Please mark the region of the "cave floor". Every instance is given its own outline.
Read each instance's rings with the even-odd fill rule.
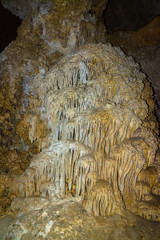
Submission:
[[[126,211],[123,216],[117,215],[102,217],[95,217],[84,210],[84,209],[80,201],[68,196],[69,197],[62,200],[59,199],[55,200],[41,197],[25,198],[26,199],[20,198],[15,200],[12,205],[12,211],[9,215],[3,216],[0,220],[0,239],[3,240],[8,239],[27,240],[32,239],[36,240],[41,239],[53,239],[58,240],[62,239],[71,240],[116,240],[120,239],[127,240],[160,240],[160,223],[146,220],[129,212]]]

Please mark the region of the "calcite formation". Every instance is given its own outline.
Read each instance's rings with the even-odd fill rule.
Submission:
[[[21,25],[18,30],[18,38],[8,46],[0,55],[0,75],[1,79],[0,86],[0,155],[1,173],[7,177],[13,177],[21,173],[27,168],[32,157],[41,150],[42,139],[47,138],[48,131],[46,122],[42,121],[37,110],[41,104],[35,84],[40,82],[44,77],[49,68],[62,56],[69,53],[80,45],[93,42],[105,41],[105,28],[103,23],[98,21],[95,16],[88,13],[91,7],[91,1],[86,1],[58,0],[53,2],[40,0],[32,2],[30,1],[24,2],[15,1],[9,2],[2,1],[5,6],[18,15],[21,13],[20,17],[24,18]],[[8,184],[5,184],[5,195],[8,200],[2,202],[5,204],[0,207],[0,212],[4,212],[7,207],[6,202],[11,202],[11,199],[8,188]],[[32,136],[32,130],[37,133]],[[16,8],[18,6],[21,8]]]
[[[35,156],[27,169],[18,179],[20,196],[25,197],[38,196],[63,197],[67,194],[71,194],[75,197],[81,197],[84,205],[88,211],[92,212],[97,216],[111,215],[115,213],[123,214],[126,208],[149,219],[159,220],[159,204],[157,200],[154,210],[152,203],[154,204],[158,192],[154,190],[154,195],[152,191],[157,186],[158,173],[153,165],[158,145],[156,134],[153,130],[147,118],[151,114],[149,105],[151,96],[143,94],[145,90],[145,75],[139,71],[139,66],[130,57],[126,57],[120,49],[107,45],[98,44],[85,46],[58,61],[49,71],[41,82],[36,83],[37,93],[41,100],[41,104],[39,108],[39,115],[42,121],[47,123],[48,127],[47,143],[45,139],[41,143],[41,153]],[[30,137],[31,143],[37,136],[37,132],[36,128],[32,127]],[[148,204],[149,214],[144,214],[143,204]],[[35,117],[30,118],[30,125],[34,127]]]
[[[1,114],[0,122],[1,124],[1,131],[0,140],[2,147],[0,149],[3,150],[18,149],[20,152],[30,147],[30,143],[28,137],[29,126],[27,113],[36,114],[36,109],[33,109],[30,103],[30,99],[33,98],[38,107],[39,101],[33,88],[32,83],[43,78],[46,72],[54,62],[56,62],[59,58],[75,49],[76,47],[87,43],[103,41],[105,37],[103,32],[99,25],[95,17],[87,13],[91,6],[91,1],[66,1],[58,0],[53,2],[55,4],[41,1],[37,2],[34,11],[30,11],[30,14],[27,15],[18,30],[18,36],[15,42],[12,42],[0,56],[1,68],[0,67],[1,81],[0,102]],[[30,149],[27,149],[31,152],[34,152]],[[23,129],[20,127],[25,125]],[[15,6],[17,4],[15,0]]]
[[[4,233],[4,239],[34,239],[33,237],[45,238],[56,223],[51,214],[52,209],[57,218],[64,212],[57,211],[55,205],[67,209],[78,202],[77,211],[85,211],[83,218],[85,215],[90,223],[90,216],[103,217],[118,214],[122,216],[127,215],[129,211],[150,220],[160,221],[159,187],[160,165],[158,132],[157,123],[153,115],[154,105],[151,88],[139,66],[131,57],[127,57],[119,48],[115,48],[108,44],[97,43],[102,39],[103,43],[105,38],[102,22],[93,15],[94,10],[98,12],[96,2],[90,14],[91,1],[67,1],[57,0],[52,4],[40,2],[39,8],[26,17],[21,26],[17,40],[8,47],[1,55],[2,69],[1,68],[2,84],[0,96],[2,116],[0,120],[2,125],[1,138],[2,143],[1,154],[2,172],[0,176],[1,196],[1,202],[8,202],[1,211],[5,210],[11,202],[11,211],[13,215],[19,214],[14,226],[14,220],[4,232],[0,230],[0,236]],[[72,235],[72,230],[67,227],[66,237]],[[75,219],[74,227],[81,221]],[[32,230],[35,224],[37,230]],[[41,208],[45,208],[44,213]]]

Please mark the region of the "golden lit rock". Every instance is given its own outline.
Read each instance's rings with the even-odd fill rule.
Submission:
[[[149,195],[157,177],[157,172],[155,168],[150,166],[155,162],[155,155],[158,148],[158,144],[156,136],[152,129],[145,126],[143,123],[150,113],[144,97],[142,98],[143,91],[145,84],[144,75],[139,72],[138,66],[131,58],[127,58],[119,49],[115,49],[109,45],[105,45],[100,44],[82,47],[77,51],[62,59],[49,70],[38,89],[38,93],[42,104],[39,108],[39,114],[42,120],[46,122],[50,131],[48,146],[43,148],[40,154],[33,158],[28,169],[20,177],[18,181],[19,185],[20,196],[25,197],[38,196],[63,197],[70,192],[76,197],[81,196],[82,200],[84,199],[86,208],[92,210],[95,215],[109,215],[115,213],[121,213],[126,206],[128,209],[128,202],[127,197],[129,193],[133,198],[129,200],[134,204],[138,204],[138,201],[149,201],[153,198]],[[157,212],[152,211],[153,219],[157,219],[155,216]],[[34,129],[32,128],[31,134],[34,135]],[[35,121],[33,117],[29,122]],[[126,71],[126,63],[128,67]],[[30,125],[34,126],[34,122]],[[30,138],[34,139],[30,134]]]
[[[127,57],[121,50],[105,43],[106,38],[102,19],[98,19],[99,11],[96,0],[91,9],[91,1],[70,1],[55,0],[54,4],[47,1],[40,2],[39,7],[25,17],[19,29],[19,33],[16,41],[10,44],[1,56],[2,68],[2,86],[0,94],[1,125],[0,138],[2,144],[0,155],[1,170],[0,179],[0,213],[8,212],[14,219],[5,216],[0,220],[6,227],[0,227],[0,239],[18,239],[22,240],[33,239],[123,239],[123,236],[127,236],[131,239],[150,239],[150,225],[154,233],[154,224],[159,227],[160,216],[159,191],[160,163],[158,125],[153,113],[154,105],[151,88],[139,66],[131,57]],[[138,226],[145,224],[146,228],[142,229]],[[102,6],[108,1],[101,1]],[[153,223],[145,220],[157,221]]]

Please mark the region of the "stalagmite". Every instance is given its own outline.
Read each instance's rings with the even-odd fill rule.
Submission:
[[[112,215],[115,213],[117,213],[123,211],[123,205],[121,202],[121,207],[120,206],[120,204],[117,204],[116,199],[116,198],[114,195],[113,189],[111,185],[107,182],[100,180],[102,181],[98,181],[95,186],[94,186],[90,192],[89,196],[87,198],[84,202],[85,207],[89,212],[93,212],[95,216],[99,216]],[[116,209],[117,207],[118,205],[120,208],[118,209]]]
[[[131,202],[138,204],[138,202],[150,200],[151,192],[158,195],[159,193],[154,184],[157,177],[155,169],[151,166],[154,162],[158,145],[156,137],[152,130],[144,125],[150,112],[142,94],[145,84],[143,74],[139,72],[139,67],[131,58],[127,58],[119,49],[115,49],[110,45],[104,45],[100,44],[82,47],[76,52],[65,57],[52,67],[41,82],[38,89],[40,98],[42,103],[39,109],[41,120],[45,122],[49,130],[49,137],[50,141],[47,148],[42,148],[41,153],[34,157],[29,167],[19,179],[19,189],[20,195],[25,197],[34,196],[64,197],[68,193],[75,197],[80,197],[84,203],[85,208],[96,216],[103,215],[111,215],[115,213],[122,213],[126,207],[138,214],[142,215],[141,211],[134,208],[129,207],[127,197],[130,193],[132,197]],[[30,140],[33,141],[41,136],[38,132],[38,127],[36,119],[34,117],[30,129]],[[155,217],[155,213],[151,213],[154,219],[160,219]]]

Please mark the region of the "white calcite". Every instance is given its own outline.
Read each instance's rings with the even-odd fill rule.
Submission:
[[[39,113],[41,120],[46,122],[49,130],[48,143],[46,144],[44,138],[41,146],[42,152],[33,158],[28,169],[19,177],[19,187],[20,195],[24,197],[39,196],[48,196],[53,199],[58,197],[61,198],[70,193],[75,197],[81,197],[84,202],[85,208],[97,215],[111,215],[115,213],[122,213],[128,204],[126,196],[131,195],[133,203],[138,200],[149,199],[148,195],[151,191],[151,187],[139,182],[141,177],[140,172],[154,163],[156,150],[158,146],[156,136],[149,127],[145,127],[144,121],[149,114],[149,110],[145,98],[142,94],[145,86],[145,75],[139,72],[139,67],[131,58],[127,58],[119,49],[114,48],[110,45],[90,45],[80,48],[78,51],[63,58],[49,70],[45,78],[36,84],[38,94],[41,100],[41,104],[39,108]],[[32,117],[31,122],[30,140],[33,141],[38,138],[36,123],[36,118]]]

